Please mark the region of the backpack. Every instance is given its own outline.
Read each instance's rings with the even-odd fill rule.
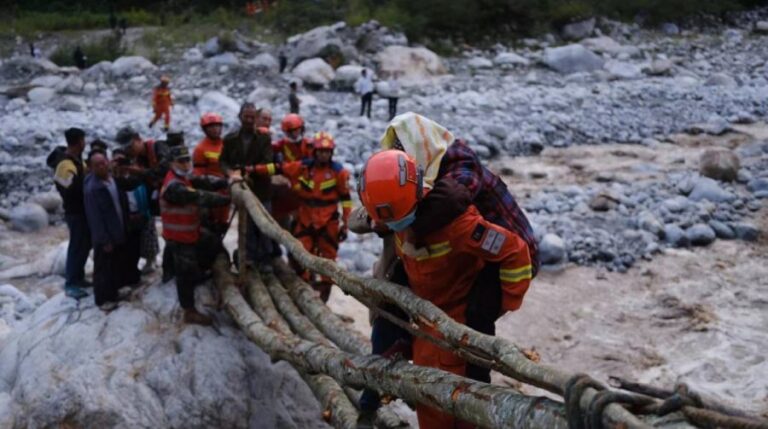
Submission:
[[[58,165],[61,161],[65,159],[66,155],[66,146],[56,146],[51,152],[46,159],[46,163],[48,167],[55,171]]]

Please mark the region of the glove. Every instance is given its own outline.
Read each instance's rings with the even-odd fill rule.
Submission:
[[[277,169],[275,164],[272,163],[268,164],[259,164],[245,167],[245,173],[251,173],[255,174],[259,176],[270,176],[275,174]]]
[[[338,234],[338,238],[339,242],[341,242],[345,241],[348,237],[348,229],[346,225],[345,225],[341,227]]]

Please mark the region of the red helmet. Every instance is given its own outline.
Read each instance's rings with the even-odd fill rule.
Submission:
[[[304,122],[301,116],[297,114],[287,114],[282,120],[281,124],[281,128],[283,132],[288,132],[294,130],[299,129],[304,127]]]
[[[223,120],[222,116],[216,113],[206,113],[201,116],[200,122],[200,126],[204,128],[209,125],[223,125]]]
[[[371,156],[364,166],[359,183],[358,189],[359,197],[370,217],[375,221],[381,223],[386,223],[400,220],[411,214],[422,196],[423,190],[423,175],[414,158],[402,151],[396,150],[385,150]]]
[[[326,132],[319,132],[314,135],[313,142],[313,149],[317,150],[318,149],[328,149],[333,150],[335,147],[335,143],[332,135]]]

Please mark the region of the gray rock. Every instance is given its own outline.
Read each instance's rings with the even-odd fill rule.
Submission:
[[[603,193],[596,195],[590,200],[589,205],[590,208],[595,211],[608,211],[616,208],[619,204],[619,200],[615,197],[608,194]]]
[[[138,56],[129,56],[127,57],[121,57],[114,61],[111,66],[111,72],[114,77],[131,77],[155,71],[157,67],[144,57]]]
[[[649,232],[660,238],[664,236],[664,226],[654,214],[647,210],[639,213],[637,219],[637,223],[639,228]]]
[[[221,46],[219,42],[219,37],[212,37],[205,42],[202,47],[202,54],[207,57],[218,55],[221,51]]]
[[[305,60],[313,58],[322,57],[332,53],[339,54],[345,52],[349,55],[357,56],[357,52],[353,45],[347,42],[343,38],[343,34],[348,28],[344,22],[340,22],[332,25],[317,27],[305,33],[294,35],[287,39],[286,43],[282,48],[290,66],[294,66]]]
[[[35,194],[30,200],[30,201],[41,206],[49,213],[54,213],[59,210],[62,206],[63,202],[61,197],[59,193],[55,191],[46,192]]]
[[[736,179],[738,183],[746,184],[753,179],[753,177],[751,173],[747,170],[743,168],[741,169],[740,169],[737,175],[737,179]]]
[[[677,35],[681,32],[679,28],[676,24],[667,22],[668,23],[663,23],[661,26],[661,30],[665,35],[672,36]]]
[[[689,242],[685,232],[678,226],[673,224],[668,224],[664,226],[664,237],[666,242],[671,245],[675,247],[687,247],[689,244]]]
[[[545,49],[542,59],[545,65],[558,72],[564,74],[571,74],[579,72],[588,72],[598,70],[603,68],[604,63],[602,59],[595,54],[579,44],[573,44],[555,48],[549,48]]]
[[[62,77],[55,75],[47,75],[45,76],[40,76],[32,80],[30,83],[31,86],[39,86],[43,87],[54,88],[64,80]]]
[[[620,44],[610,37],[604,36],[586,39],[580,42],[584,46],[594,52],[607,54],[612,56],[635,57],[639,56],[641,52],[636,46],[625,46]]]
[[[184,61],[195,62],[202,61],[204,58],[204,54],[199,48],[194,47],[189,49],[183,54],[182,58]]]
[[[732,239],[736,238],[736,234],[734,230],[729,226],[727,224],[717,220],[711,220],[707,223],[714,231],[717,238],[726,239]]]
[[[197,102],[197,108],[200,113],[211,112],[216,112],[227,118],[237,117],[240,106],[234,99],[218,91],[211,91],[204,94]]]
[[[489,69],[493,67],[493,62],[486,58],[482,57],[474,57],[467,62],[468,66],[473,69]]]
[[[715,240],[716,236],[715,231],[709,226],[705,224],[700,223],[694,225],[686,230],[685,234],[687,239],[692,245],[697,246],[704,246],[709,244]]]
[[[664,200],[662,203],[662,207],[672,213],[679,213],[685,210],[691,206],[691,202],[686,198],[681,196],[677,196]]]
[[[768,190],[763,190],[765,191],[758,191],[754,193],[754,197],[758,199],[764,199],[768,198]]]
[[[699,201],[706,200],[719,203],[732,202],[736,197],[731,193],[721,188],[719,184],[714,180],[707,177],[700,177],[697,181],[689,197],[692,201]]]
[[[746,241],[757,241],[760,235],[760,232],[757,227],[753,224],[745,222],[738,223],[731,224],[735,232],[737,238]]]
[[[56,95],[55,90],[50,88],[44,87],[38,87],[30,90],[27,96],[30,103],[35,104],[44,104],[50,102]]]
[[[270,73],[275,73],[279,72],[279,64],[276,58],[272,55],[268,53],[262,53],[251,59],[246,61],[247,65],[259,71]]]
[[[720,149],[708,149],[700,156],[700,175],[708,177],[717,180],[729,182],[736,180],[740,167],[739,157],[732,151]]]
[[[526,67],[530,65],[530,61],[527,59],[513,52],[501,52],[493,59],[493,63],[498,66],[502,67],[509,66],[521,66]]]
[[[332,86],[337,89],[350,90],[352,89],[357,79],[360,78],[362,70],[366,70],[366,73],[370,76],[376,76],[373,70],[369,68],[357,65],[345,65],[336,69],[332,82]]]
[[[45,209],[38,204],[34,203],[26,203],[13,208],[10,213],[10,220],[12,228],[18,231],[25,232],[33,232],[38,231],[48,226],[49,221],[48,214]]]
[[[447,73],[447,69],[438,55],[428,49],[421,47],[415,48],[403,46],[389,46],[382,51],[376,54],[375,61],[377,61],[381,70],[396,71],[401,73],[400,79],[404,84],[409,83],[413,84],[428,80],[433,77]]]
[[[546,265],[551,264],[557,264],[563,262],[567,256],[565,243],[561,237],[551,233],[549,233],[544,235],[539,244],[539,256],[541,263]]]
[[[230,52],[225,52],[220,54],[210,57],[207,61],[209,65],[216,67],[223,66],[236,66],[240,64],[240,60],[234,53]]]
[[[86,102],[82,98],[76,97],[66,97],[63,101],[61,105],[61,109],[65,111],[78,112],[82,112],[86,110],[87,106]]]
[[[708,78],[704,83],[705,86],[713,86],[732,87],[736,87],[737,83],[735,79],[726,73],[715,73]]]
[[[605,69],[609,74],[612,79],[622,79],[627,80],[642,78],[642,68],[638,65],[620,61],[608,61],[605,65]]]
[[[321,58],[314,58],[303,61],[294,68],[292,72],[295,76],[301,79],[306,84],[318,86],[326,86],[332,81],[335,76],[335,73],[333,68]]]
[[[663,58],[657,58],[652,61],[649,66],[643,71],[652,76],[667,76],[671,75],[674,67],[674,64],[669,59]]]
[[[561,33],[562,37],[567,40],[580,40],[589,36],[594,32],[596,22],[595,18],[589,18],[589,19],[582,21],[567,24],[562,28]]]
[[[755,25],[754,30],[757,34],[758,33],[768,34],[768,21],[758,21]]]
[[[752,192],[767,191],[768,189],[768,177],[764,177],[762,178],[755,178],[749,181],[747,185],[747,189]]]

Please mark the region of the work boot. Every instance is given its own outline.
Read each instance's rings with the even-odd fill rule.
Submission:
[[[79,300],[88,296],[88,293],[80,287],[71,285],[65,287],[65,295],[69,297],[74,299]]]
[[[184,309],[184,322],[188,324],[196,324],[204,326],[210,326],[212,323],[212,319],[204,314],[198,312],[196,309],[192,308],[193,309]]]

